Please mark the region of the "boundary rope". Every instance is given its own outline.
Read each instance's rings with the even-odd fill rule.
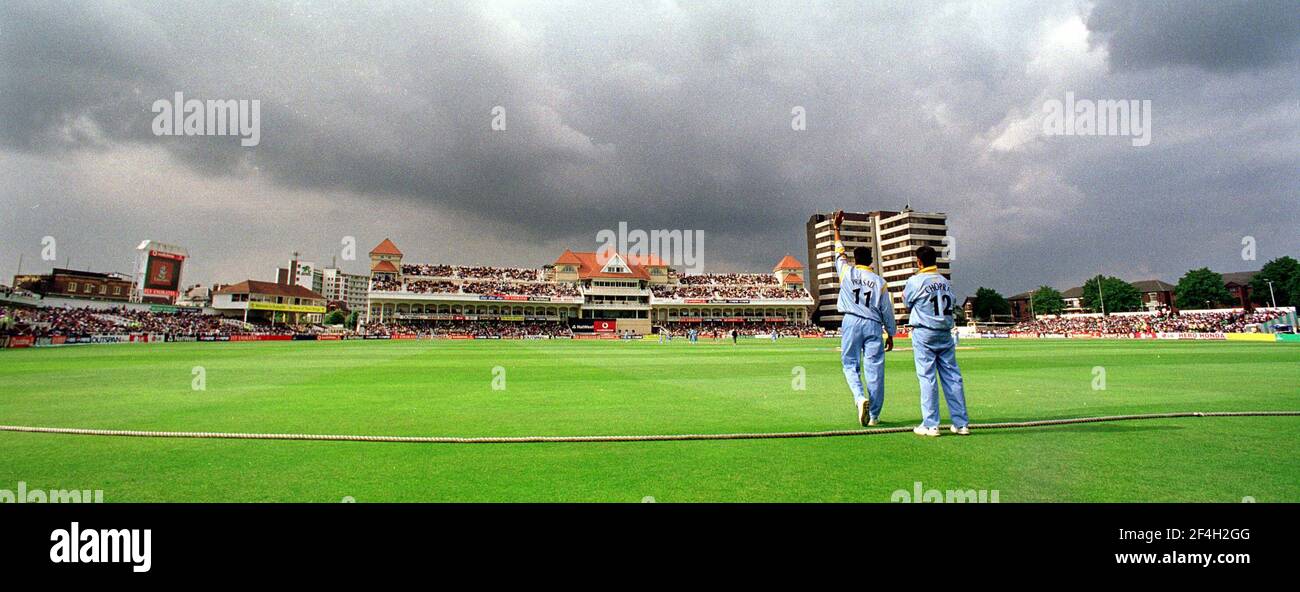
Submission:
[[[119,430],[21,426],[0,425],[0,431],[11,432],[121,437],[268,440],[333,441],[445,444],[564,443],[675,441],[702,440],[738,440],[859,436],[911,432],[914,426],[858,429],[849,430],[701,434],[554,436],[461,437],[441,436],[396,436],[372,435],[262,433],[200,432]],[[1300,416],[1300,411],[1249,411],[1245,412],[1184,412],[1120,415],[1012,422],[969,424],[972,431],[999,429],[1012,429],[1092,423],[1193,417],[1255,417]]]

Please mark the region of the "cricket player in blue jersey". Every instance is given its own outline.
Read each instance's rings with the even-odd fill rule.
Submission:
[[[916,252],[917,274],[907,280],[904,290],[904,301],[909,309],[909,322],[916,370],[920,386],[920,402],[923,422],[913,430],[915,434],[936,437],[940,435],[936,372],[943,389],[952,423],[950,432],[960,435],[970,435],[962,376],[955,357],[956,342],[951,332],[954,326],[953,309],[953,297],[949,281],[938,272],[936,265],[938,254],[931,246],[920,246]]]
[[[882,278],[871,270],[872,255],[869,247],[854,247],[852,262],[846,255],[839,233],[843,218],[843,211],[837,211],[832,218],[835,243],[834,265],[840,285],[837,309],[843,316],[841,327],[841,346],[843,370],[854,399],[860,425],[875,426],[883,406],[884,394],[884,353],[893,349],[896,328],[891,299]],[[866,375],[866,390],[865,394],[861,373]],[[882,346],[882,332],[887,335]]]

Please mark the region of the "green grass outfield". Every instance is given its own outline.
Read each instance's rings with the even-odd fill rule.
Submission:
[[[1242,501],[1300,501],[1300,417],[1159,420],[976,432],[973,436],[924,439],[908,434],[785,440],[469,445],[122,438],[0,432],[0,489],[103,489],[105,501],[359,501],[643,501],[888,501],[896,489],[997,490],[1000,501]],[[688,344],[675,342],[495,341],[288,342],[77,346],[0,352],[0,424],[143,430],[490,436],[696,433],[852,429],[858,427],[833,340],[797,339]],[[968,340],[958,356],[964,371],[972,422],[989,422],[1173,411],[1300,410],[1300,343]],[[899,351],[887,355],[884,426],[914,425],[920,418],[911,352]],[[206,391],[191,390],[195,366],[206,370]],[[505,369],[505,391],[492,390],[493,368]],[[1094,367],[1104,368],[1106,389],[1093,390]],[[806,370],[806,391],[791,388],[799,368]]]

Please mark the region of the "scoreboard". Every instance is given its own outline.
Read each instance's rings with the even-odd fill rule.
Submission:
[[[149,240],[145,240],[137,248],[139,265],[136,289],[141,301],[171,304],[175,303],[180,294],[181,286],[181,279],[184,263],[188,257],[188,252],[182,247]]]

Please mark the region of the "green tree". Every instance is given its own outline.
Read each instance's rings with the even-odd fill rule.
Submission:
[[[1081,299],[1083,307],[1094,312],[1103,312],[1103,306],[1106,313],[1140,310],[1141,306],[1141,294],[1135,287],[1119,278],[1109,276],[1096,276],[1086,281],[1083,287]],[[1099,277],[1101,289],[1097,288]]]
[[[1230,305],[1233,301],[1232,295],[1227,289],[1221,274],[1214,272],[1207,268],[1192,269],[1181,277],[1175,289],[1175,301],[1180,308],[1191,309],[1211,308],[1226,304]]]
[[[359,311],[351,311],[347,316],[346,322],[346,326],[351,329],[356,328],[359,318]]]
[[[1057,290],[1049,286],[1043,285],[1031,294],[1031,303],[1034,315],[1043,314],[1048,315],[1061,314],[1065,308],[1065,303],[1061,293]]]
[[[342,310],[336,309],[326,314],[323,320],[324,324],[329,325],[336,325],[343,324],[346,320],[346,315]]]
[[[1275,299],[1278,306],[1300,306],[1300,262],[1290,256],[1283,256],[1267,262],[1260,271],[1250,281],[1251,298],[1255,303],[1265,306],[1271,306]],[[1269,280],[1272,280],[1272,295],[1270,295]]]
[[[973,314],[977,320],[992,320],[993,315],[1010,315],[1010,306],[1005,297],[995,290],[988,288],[980,287],[977,290],[973,304]]]

